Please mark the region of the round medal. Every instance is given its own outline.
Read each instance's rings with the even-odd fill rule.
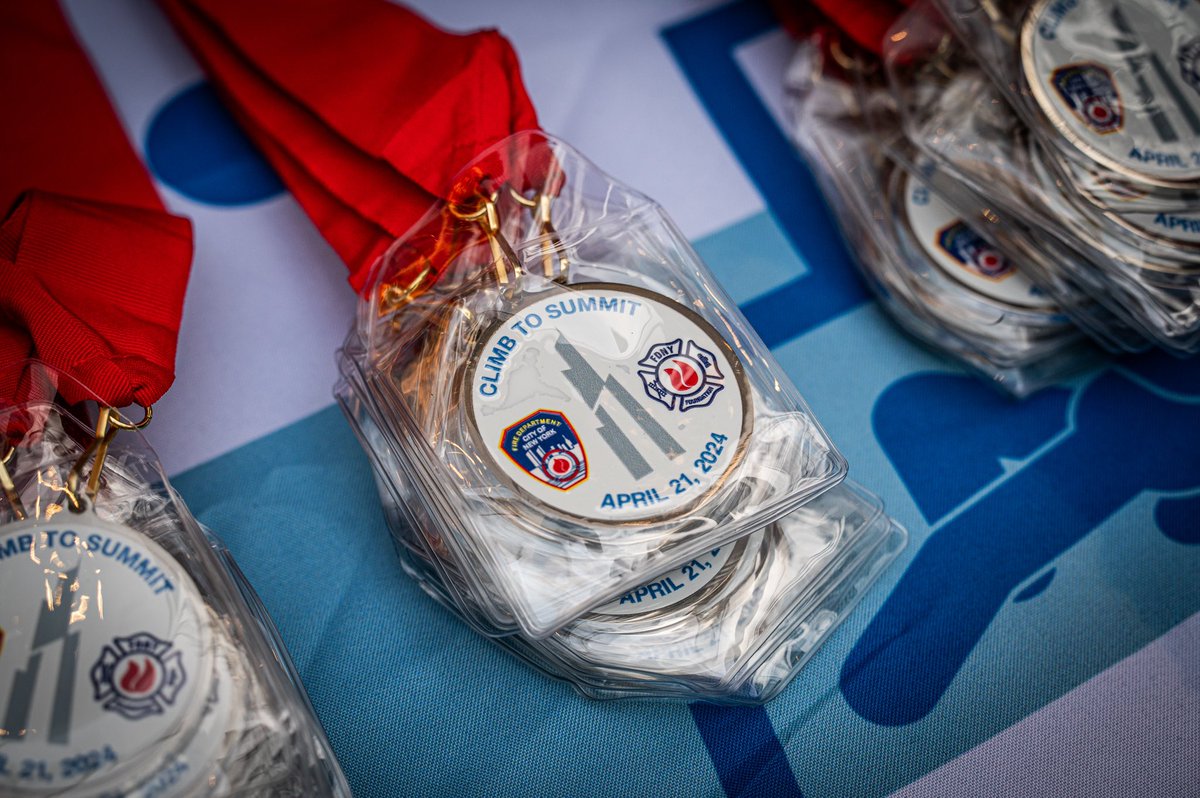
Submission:
[[[700,593],[722,573],[735,548],[740,550],[745,542],[739,541],[711,551],[690,561],[682,566],[630,591],[621,597],[593,610],[591,614],[614,616],[640,615],[673,607]]]
[[[752,404],[739,357],[716,329],[694,312],[652,291],[611,283],[582,283],[535,294],[487,332],[467,367],[464,386],[466,414],[476,445],[506,482],[545,508],[591,522],[625,523],[658,520],[683,514],[721,484],[740,458],[751,428]]]
[[[1200,183],[1200,6],[1193,2],[1164,2],[1160,0],[1095,0],[1086,3],[1038,0],[1027,11],[1021,30],[1021,57],[1026,82],[1040,110],[1056,130],[1087,157],[1109,169],[1144,182],[1169,187]]]
[[[918,179],[906,172],[904,188],[904,208],[908,222],[924,253],[946,274],[962,285],[981,295],[1000,302],[1023,307],[1047,310],[1054,309],[1054,301],[1025,277],[1008,257],[984,239],[961,219],[949,205],[932,192]]]
[[[1087,207],[1096,208],[1080,197],[1078,192],[1069,192],[1062,179],[1052,174],[1046,162],[1047,150],[1033,142],[1029,152],[1032,171],[1045,190],[1043,196],[1060,217],[1081,224],[1091,225],[1094,229],[1086,238],[1087,242],[1108,257],[1148,273],[1190,276],[1195,274],[1195,266],[1182,248],[1178,259],[1168,259],[1145,247],[1150,243],[1167,244],[1153,236],[1147,226],[1152,226],[1155,214],[1148,212],[1133,212],[1122,214],[1110,211],[1097,218],[1094,213],[1088,214]],[[1142,236],[1141,246],[1118,236],[1102,226],[1109,221],[1119,221],[1124,229]],[[1185,220],[1193,215],[1180,213],[1178,217]],[[1176,230],[1178,236],[1188,235],[1184,230]],[[1185,242],[1177,242],[1176,247]]]
[[[63,513],[54,520],[25,522],[0,528],[0,781],[6,795],[131,794],[179,795],[199,776],[222,742],[225,725],[204,724],[218,700],[213,630],[204,605],[191,580],[166,551],[132,530],[91,516]]]

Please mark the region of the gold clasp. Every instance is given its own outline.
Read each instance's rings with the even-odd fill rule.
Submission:
[[[8,470],[7,465],[16,452],[16,446],[11,446],[0,460],[0,485],[18,521],[27,519],[27,513],[20,496],[16,490],[15,485]]]
[[[483,228],[491,250],[498,281],[501,285],[507,285],[510,281],[509,272],[511,268],[513,280],[520,276],[521,270],[520,263],[512,247],[502,234],[495,194],[483,197],[479,208],[471,211],[463,211],[453,204],[449,206],[450,212],[456,217],[465,221],[478,222]]]
[[[72,512],[83,512],[84,506],[78,495],[78,489],[84,467],[94,455],[95,463],[89,474],[86,486],[86,495],[93,500],[98,492],[100,478],[111,442],[120,430],[142,430],[153,420],[153,406],[144,407],[144,416],[141,421],[134,423],[126,421],[116,409],[102,405],[99,411],[93,440],[72,466],[68,476],[65,489]]]
[[[380,291],[380,311],[381,315],[392,312],[414,300],[431,276],[435,276],[435,270],[430,260],[426,257],[424,261],[424,267],[414,280],[407,285],[391,284],[384,284]]]
[[[526,197],[510,185],[509,190],[516,201],[531,210],[540,227],[540,233],[543,237],[542,246],[542,260],[545,278],[553,280],[558,276],[566,274],[570,265],[565,246],[552,222],[551,204],[554,198],[546,192],[537,192],[531,197]],[[556,270],[555,265],[556,259],[558,264]]]

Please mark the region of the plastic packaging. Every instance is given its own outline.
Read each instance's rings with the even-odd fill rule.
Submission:
[[[526,132],[499,143],[465,169],[456,184],[467,187],[459,200],[439,204],[383,257],[340,358],[343,375],[373,416],[389,461],[384,480],[400,472],[415,481],[403,503],[430,550],[454,570],[445,586],[465,603],[480,607],[484,626],[540,638],[673,564],[763,528],[843,479],[846,466],[784,372],[663,211],[650,200],[613,180],[558,140]]]
[[[912,150],[900,136],[899,117],[878,63],[854,51],[834,33],[820,31],[801,43],[786,80],[794,112],[794,133],[842,227],[844,236],[869,282],[889,314],[919,340],[955,358],[1014,396],[1023,396],[1092,363],[1095,356],[1061,307],[1060,297],[1076,304],[1081,294],[1072,286],[1060,286],[1052,293],[1028,278],[1021,256],[1008,253],[991,239],[987,219],[960,207],[978,208],[965,190],[949,196],[937,190],[943,183],[936,163]]]
[[[378,430],[360,395],[346,383],[337,392],[350,421],[370,455],[402,567],[429,595],[494,642],[553,678],[567,682],[583,695],[594,698],[701,699],[721,703],[762,703],[782,690],[907,542],[907,533],[884,513],[880,499],[848,481],[817,497],[766,528],[681,563],[570,622],[547,638],[533,639],[512,628],[499,628],[459,584],[469,578],[441,550],[430,549],[431,536],[417,531],[428,520],[411,511],[415,496],[409,477],[389,458]]]
[[[124,430],[110,446],[98,446],[92,427],[53,399],[59,377],[36,363],[27,369],[35,387],[28,402],[0,413],[5,444],[4,500],[0,501],[0,750],[0,793],[13,796],[293,796],[349,796],[349,789],[269,618],[222,545],[196,523],[170,485],[138,432]]]
[[[1200,116],[1200,80],[1193,80],[1189,53],[1200,46],[1200,13],[1193,4],[1178,5],[1147,0],[1105,0],[1089,4],[1023,3],[979,4],[947,0],[917,4],[897,23],[884,51],[888,73],[909,139],[941,169],[982,198],[981,207],[994,211],[996,235],[1005,245],[1025,248],[1033,276],[1051,292],[1056,282],[1083,291],[1092,301],[1063,307],[1081,327],[1112,351],[1137,351],[1143,338],[1181,355],[1200,348],[1200,217],[1197,212],[1200,142]]]

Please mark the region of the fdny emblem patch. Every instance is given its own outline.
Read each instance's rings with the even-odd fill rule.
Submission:
[[[1015,267],[1002,253],[997,250],[970,227],[961,221],[956,221],[939,232],[937,239],[939,246],[956,260],[975,273],[989,279],[999,281],[1015,271]]]
[[[685,343],[681,337],[673,341],[654,345],[638,363],[640,377],[647,395],[672,410],[677,409],[681,412],[710,405],[718,393],[725,387],[722,381],[724,377],[718,368],[716,356],[690,339]]]
[[[104,646],[101,656],[90,672],[95,701],[103,703],[104,709],[116,712],[131,720],[162,714],[166,706],[172,705],[186,681],[181,652],[172,650],[172,644],[144,632],[121,638],[115,638],[111,645]]]
[[[1200,93],[1200,36],[1184,44],[1177,55],[1183,79],[1196,91]]]
[[[1121,130],[1124,122],[1123,107],[1114,79],[1108,69],[1096,63],[1069,64],[1055,70],[1051,76],[1051,83],[1064,101],[1086,125],[1099,134],[1104,135]]]
[[[579,435],[563,413],[549,410],[539,410],[503,430],[500,447],[509,458],[531,476],[553,487],[567,490],[586,480],[588,467],[585,451]]]

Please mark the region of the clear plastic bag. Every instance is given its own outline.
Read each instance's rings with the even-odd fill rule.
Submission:
[[[760,529],[843,479],[846,465],[772,356],[660,207],[612,179],[558,140],[526,132],[499,143],[466,168],[457,183],[471,188],[457,201],[439,204],[383,257],[341,356],[342,370],[375,418],[394,471],[385,472],[384,483],[408,474],[416,483],[406,503],[427,543],[461,575],[446,585],[483,609],[491,627],[519,626],[529,637],[542,637],[671,564]]]
[[[33,363],[27,367],[35,388],[28,402],[0,413],[6,441],[0,512],[0,722],[0,792],[14,796],[187,796],[278,795],[349,796],[349,790],[270,619],[222,545],[196,523],[166,480],[151,450],[136,431],[125,431],[109,446],[98,447],[92,427],[53,399],[60,377]]]
[[[1200,347],[1200,224],[1195,177],[1200,175],[1200,138],[1186,131],[1200,109],[1200,82],[1187,86],[1189,31],[1200,37],[1200,14],[1142,0],[1108,0],[1091,4],[1018,3],[980,4],[949,0],[916,4],[897,23],[884,51],[888,74],[909,140],[941,168],[982,198],[979,206],[995,214],[996,237],[1009,249],[1024,248],[1034,277],[1050,291],[1056,281],[1086,293],[1093,302],[1065,308],[1088,333],[1112,351],[1137,351],[1145,338],[1175,353],[1188,354]],[[1194,158],[1195,170],[1166,166]],[[1164,150],[1159,128],[1175,141]]]
[[[899,135],[899,117],[879,64],[851,50],[836,34],[820,31],[801,43],[788,74],[787,87],[793,104],[795,136],[837,216],[848,244],[881,303],[901,326],[927,344],[959,360],[1011,394],[1022,396],[1090,364],[1095,357],[1061,307],[1060,295],[1078,303],[1079,292],[1067,285],[1049,291],[1027,278],[1023,263],[992,241],[986,220],[957,206],[965,194],[945,195],[937,190],[941,183],[937,165],[912,150]]]

